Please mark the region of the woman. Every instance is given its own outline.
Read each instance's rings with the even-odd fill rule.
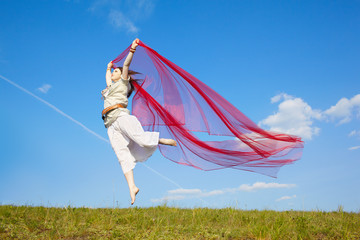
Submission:
[[[123,171],[128,184],[131,198],[131,206],[135,201],[136,196],[139,191],[134,182],[134,178],[133,169],[138,161],[145,161],[153,154],[156,149],[158,144],[176,146],[176,141],[172,139],[167,139],[159,138],[159,132],[145,132],[137,118],[129,113],[131,112],[126,108],[128,104],[128,97],[132,94],[133,87],[131,82],[135,80],[130,76],[138,73],[130,70],[129,67],[137,47],[139,43],[139,39],[135,39],[133,43],[122,67],[115,68],[111,74],[113,63],[109,62],[106,73],[106,80],[107,88],[102,91],[104,102],[103,118],[105,126],[108,130],[108,134],[112,147],[116,154]]]

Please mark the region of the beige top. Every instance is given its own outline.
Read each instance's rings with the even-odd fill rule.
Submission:
[[[107,88],[101,91],[101,93],[104,99],[104,109],[110,106],[117,104],[122,104],[125,108],[118,108],[111,111],[107,114],[105,119],[104,120],[105,127],[108,128],[120,115],[125,114],[130,114],[130,111],[127,109],[128,101],[127,95],[129,90],[131,87],[129,81],[130,81],[130,77],[129,75],[128,80],[124,80],[121,76],[120,80],[116,82],[112,82]]]

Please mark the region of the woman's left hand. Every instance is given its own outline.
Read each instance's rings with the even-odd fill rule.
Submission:
[[[140,41],[137,37],[133,42],[131,48],[136,49],[136,48],[139,44],[139,40]]]
[[[111,68],[109,69],[113,68],[113,62],[112,61],[108,63],[107,68]]]

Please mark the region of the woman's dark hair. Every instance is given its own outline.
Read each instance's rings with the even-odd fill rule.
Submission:
[[[136,71],[129,70],[128,72],[128,76],[130,76],[130,82],[129,80],[130,86],[131,86],[129,91],[128,92],[127,98],[129,98],[131,95],[134,89],[134,87],[132,83],[132,81],[134,81],[138,82],[139,80],[140,79],[135,79],[131,76],[138,74],[141,74],[138,72],[134,72]],[[120,68],[121,74],[123,70],[123,67],[117,67],[119,70]]]

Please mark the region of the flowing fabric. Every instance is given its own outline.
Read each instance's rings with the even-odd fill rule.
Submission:
[[[301,158],[303,146],[301,138],[291,135],[263,130],[230,103],[208,86],[140,41],[130,67],[134,71],[142,73],[134,77],[142,80],[133,83],[136,91],[132,101],[132,114],[137,117],[146,131],[159,131],[162,138],[171,138],[177,141],[177,147],[162,145],[158,146],[163,156],[174,162],[203,170],[212,170],[226,168],[232,168],[264,174],[272,177],[276,177],[278,170],[284,165],[290,164]],[[206,141],[199,138],[194,132],[204,132],[210,135],[228,136],[230,140],[216,141]],[[113,61],[115,66],[122,66],[130,48],[130,46]]]

